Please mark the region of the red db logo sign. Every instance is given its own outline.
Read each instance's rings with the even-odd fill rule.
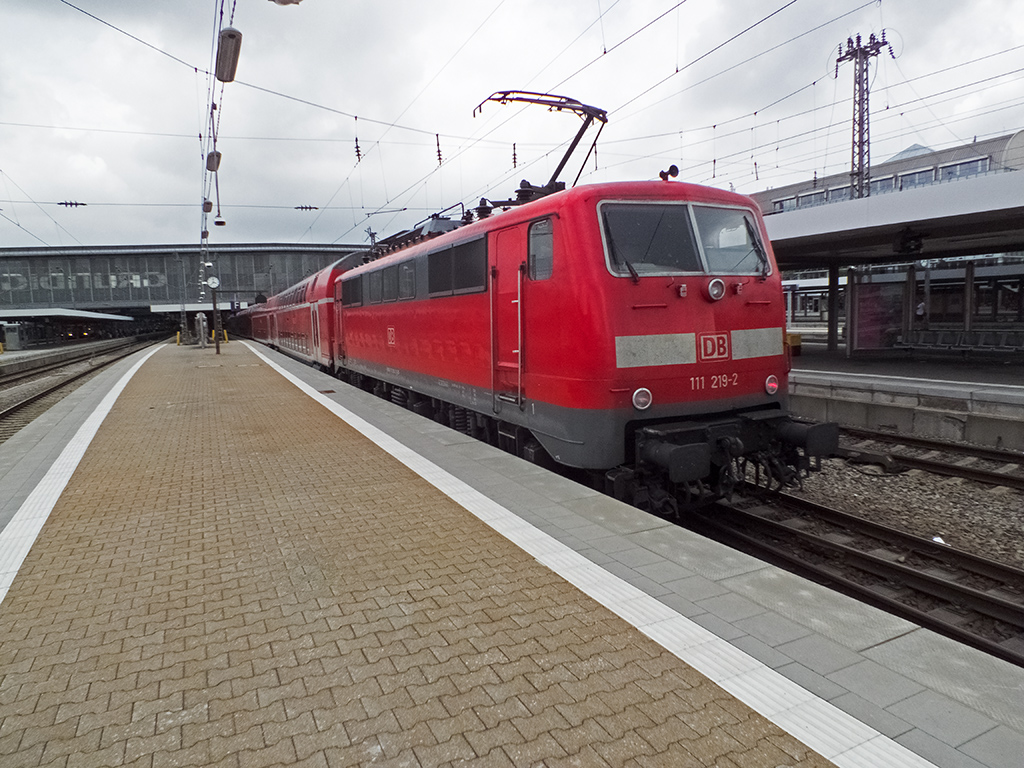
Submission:
[[[701,334],[699,337],[700,359],[704,361],[715,360],[724,360],[730,358],[729,334],[725,333],[717,334]]]

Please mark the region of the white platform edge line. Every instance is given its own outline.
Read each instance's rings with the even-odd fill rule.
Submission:
[[[750,670],[757,670],[760,681],[773,680],[781,690],[791,690],[797,684],[664,605],[665,614],[659,621],[670,619],[682,626],[689,625],[698,636],[712,638],[698,646],[703,656],[713,651],[735,658],[745,656],[745,671],[719,679],[705,671],[699,658],[687,659],[687,650],[676,649],[649,634],[651,638],[769,720],[841,768],[864,768],[863,758],[865,751],[884,760],[886,768],[937,768],[932,763],[810,692],[791,707],[780,711],[773,707],[761,712],[759,700],[745,701],[743,695],[745,685],[730,684],[743,680]],[[558,548],[573,551],[357,415],[321,393],[270,359],[249,342],[243,342],[252,352],[301,390],[498,532],[532,555],[532,542],[545,539],[545,552]],[[595,564],[590,573],[596,581],[585,592],[620,617],[621,595],[636,588]],[[852,735],[845,741],[837,740],[837,732]],[[642,626],[622,617],[643,633]],[[556,573],[567,578],[558,568],[547,565]],[[517,531],[528,535],[516,536]]]
[[[103,421],[130,380],[144,363],[164,345],[158,345],[133,365],[116,383],[82,424],[43,477],[36,485],[0,534],[0,604],[4,600],[18,572],[51,512]]]

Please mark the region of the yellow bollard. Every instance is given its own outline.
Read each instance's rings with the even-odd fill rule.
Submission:
[[[181,333],[179,330],[176,334],[176,345],[179,346],[181,345]]]

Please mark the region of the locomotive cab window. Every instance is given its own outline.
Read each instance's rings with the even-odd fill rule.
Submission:
[[[741,209],[700,206],[694,206],[693,210],[699,238],[709,273],[714,274],[767,274],[769,270],[766,252],[750,215]]]
[[[528,270],[530,280],[545,280],[551,278],[553,271],[553,223],[551,219],[545,219],[531,224],[529,230]]]
[[[694,236],[688,206],[680,204],[643,203],[603,203],[600,208],[603,235],[610,268],[614,274],[635,278],[644,274],[667,274],[703,271]]]

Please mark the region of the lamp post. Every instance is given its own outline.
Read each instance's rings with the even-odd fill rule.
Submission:
[[[218,305],[217,300],[217,289],[221,283],[216,276],[210,276],[207,280],[207,285],[211,288],[213,309],[213,328],[216,354],[220,355],[220,343],[221,325]]]
[[[184,262],[180,253],[176,253],[174,257],[179,264],[181,273],[180,302],[180,335],[183,342],[187,343],[188,334],[186,304],[186,280]]]

